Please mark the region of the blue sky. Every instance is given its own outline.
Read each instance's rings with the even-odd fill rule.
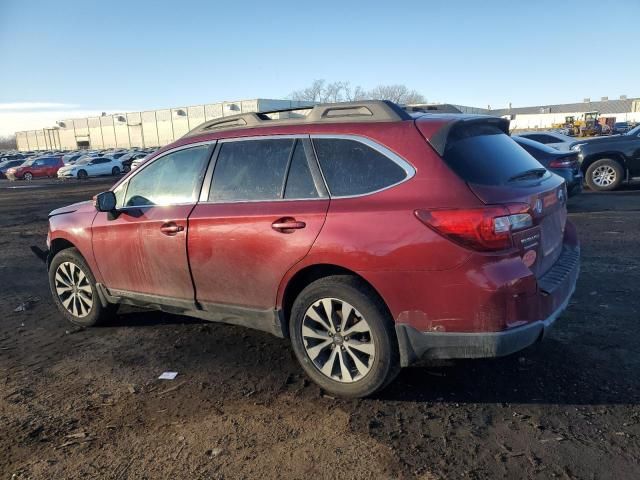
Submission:
[[[640,64],[636,50],[640,1],[479,1],[319,1],[162,1],[110,0],[54,1],[0,0],[0,48],[3,72],[0,76],[0,115],[60,110],[79,112],[136,110],[250,98],[281,98],[317,79],[346,80],[367,89],[379,84],[402,83],[422,93],[428,100],[498,108],[512,102],[513,106],[580,101],[584,97],[640,96]]]

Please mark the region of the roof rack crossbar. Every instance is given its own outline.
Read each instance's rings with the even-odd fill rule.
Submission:
[[[392,101],[368,100],[357,102],[347,102],[298,107],[261,112],[246,113],[214,119],[203,123],[188,132],[185,136],[192,136],[215,130],[231,129],[252,128],[259,126],[294,124],[355,122],[389,122],[407,120],[413,118],[406,111]],[[306,116],[297,118],[271,119],[267,115],[272,113],[289,112],[299,110],[311,110]]]

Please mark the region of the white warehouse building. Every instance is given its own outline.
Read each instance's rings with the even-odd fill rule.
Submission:
[[[74,150],[80,148],[102,149],[111,148],[154,147],[163,146],[176,140],[201,123],[213,119],[243,113],[290,109],[312,105],[312,102],[289,100],[261,99],[253,99],[147,111],[112,114],[85,118],[60,120],[52,127],[26,131],[16,132],[17,149],[23,151],[46,150]]]

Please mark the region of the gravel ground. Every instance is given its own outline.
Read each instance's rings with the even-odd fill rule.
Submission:
[[[84,199],[107,188],[112,179],[76,183],[49,181],[28,184],[0,182],[0,458],[1,478],[113,478],[418,478],[422,479],[489,478],[640,479],[640,241],[640,187],[607,194],[586,193],[570,201],[570,217],[578,226],[583,249],[582,270],[575,296],[547,341],[508,358],[418,365],[403,371],[395,383],[374,399],[344,401],[330,398],[303,376],[287,341],[234,326],[205,323],[162,313],[122,308],[116,321],[105,327],[83,330],[64,322],[49,296],[44,266],[28,249],[32,244],[44,246],[47,213],[54,208]],[[162,371],[179,371],[174,381],[156,380]],[[31,299],[30,308],[20,313],[13,309]]]

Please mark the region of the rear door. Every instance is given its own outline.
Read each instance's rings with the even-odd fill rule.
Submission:
[[[241,306],[259,310],[272,310],[275,305],[278,287],[286,272],[307,254],[323,225],[329,204],[329,200],[316,163],[312,156],[308,137],[277,136],[243,140],[220,141],[211,168],[209,188],[203,188],[203,197],[189,218],[188,248],[190,263],[198,300],[205,309],[213,311],[223,306]]]
[[[115,293],[152,295],[160,298],[159,303],[174,304],[193,308],[194,294],[187,257],[187,219],[197,201],[212,148],[210,145],[200,145],[168,152],[139,170],[114,191],[118,200],[118,214],[98,212],[93,224],[93,248],[97,264],[107,287]]]
[[[535,262],[529,267],[538,276],[544,274],[555,262],[561,253],[567,215],[566,204],[566,191],[563,179],[549,171],[507,135],[508,129],[498,119],[459,122],[451,129],[443,153],[443,159],[467,184],[480,200],[486,204],[499,205],[527,206],[533,218],[533,227],[514,234],[514,240],[522,255],[531,250],[535,250]]]

